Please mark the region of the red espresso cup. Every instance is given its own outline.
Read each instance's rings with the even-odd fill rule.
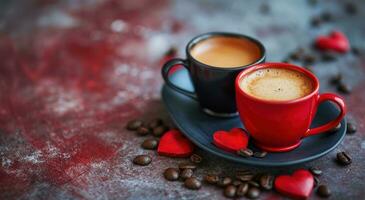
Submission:
[[[264,150],[272,152],[282,152],[291,150],[299,146],[302,138],[326,132],[336,127],[340,122],[346,113],[346,106],[343,99],[337,95],[330,93],[319,94],[319,82],[316,76],[307,70],[291,64],[283,63],[262,63],[254,66],[248,69],[243,71],[237,76],[235,84],[237,106],[240,118],[248,131],[256,146]],[[267,100],[255,97],[245,92],[240,86],[241,80],[254,71],[269,68],[278,68],[292,70],[300,72],[312,80],[313,88],[312,92],[303,97],[290,100]],[[319,104],[328,100],[336,104],[340,110],[339,116],[326,124],[315,128],[310,128],[310,125],[316,113]]]

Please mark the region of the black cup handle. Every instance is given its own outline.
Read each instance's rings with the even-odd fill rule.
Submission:
[[[187,96],[194,99],[197,99],[197,97],[195,93],[184,89],[177,86],[170,81],[169,77],[169,73],[172,68],[177,65],[181,65],[184,66],[190,72],[189,67],[185,60],[178,58],[173,58],[165,63],[162,68],[162,76],[164,80],[167,85],[168,86],[174,90]]]

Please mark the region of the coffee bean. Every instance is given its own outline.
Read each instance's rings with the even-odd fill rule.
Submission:
[[[335,54],[331,52],[323,52],[321,55],[321,60],[325,62],[328,62],[337,60],[337,58]]]
[[[180,177],[184,180],[188,178],[192,177],[193,173],[193,170],[191,169],[185,169],[180,173]]]
[[[315,176],[319,176],[323,173],[322,172],[319,168],[315,167],[312,167],[308,170]]]
[[[215,184],[219,181],[219,177],[217,175],[209,174],[204,176],[204,181],[210,184]]]
[[[166,126],[162,125],[160,126],[156,126],[158,127],[153,128],[152,132],[154,136],[159,137],[161,137],[168,129]]]
[[[352,47],[351,52],[352,50],[352,52],[355,56],[359,56],[361,53],[360,49],[356,47]]]
[[[252,186],[256,187],[260,187],[260,184],[252,180],[250,181],[247,182],[247,183]]]
[[[137,120],[132,120],[128,122],[126,128],[129,130],[136,130],[141,126],[143,125],[143,121],[141,120],[135,119]]]
[[[316,176],[314,176],[314,187],[318,186],[320,182],[319,178]]]
[[[152,160],[150,156],[146,155],[139,155],[137,156],[133,159],[133,163],[137,165],[145,166],[151,163]]]
[[[186,162],[182,162],[184,163],[180,163],[178,166],[180,170],[188,169],[192,169],[192,170],[196,169],[197,166],[194,164]]]
[[[357,8],[355,4],[350,2],[347,2],[344,6],[345,12],[350,15],[353,15],[357,13]]]
[[[159,126],[163,125],[163,120],[159,118],[155,119],[154,119],[149,122],[148,123],[147,125],[149,129],[153,130],[155,128]]]
[[[231,184],[232,183],[232,179],[229,177],[221,177],[217,183],[217,185],[221,187],[225,187]]]
[[[275,177],[271,175],[267,174],[265,174],[261,176],[260,179],[260,186],[266,190],[271,190],[273,187],[273,185]]]
[[[156,139],[151,138],[144,140],[144,141],[141,145],[142,148],[150,150],[154,150],[157,149],[159,141]]]
[[[338,129],[339,131],[341,127],[341,123],[340,122],[337,126],[332,129],[326,132],[329,133],[334,133],[338,131]]]
[[[289,58],[295,61],[299,60],[300,58],[301,60],[302,54],[300,51],[296,51],[292,53],[289,55]]]
[[[305,64],[305,65],[309,65],[313,64],[316,60],[316,57],[314,55],[310,54],[304,56],[303,60]]]
[[[350,122],[347,122],[347,133],[350,134],[354,134],[357,130],[357,129],[354,123]]]
[[[255,152],[254,151],[253,156],[257,158],[262,158],[266,156],[267,154],[267,152],[265,151],[261,151],[257,152]]]
[[[328,187],[324,185],[320,185],[317,190],[317,193],[320,197],[327,198],[330,196],[331,196],[331,192]]]
[[[251,171],[247,170],[238,170],[236,173],[236,178],[244,182],[246,182],[252,180],[254,178],[254,174]]]
[[[190,157],[191,162],[198,164],[199,163],[202,161],[202,157],[196,154],[192,154]]]
[[[337,153],[337,162],[341,165],[345,166],[351,164],[352,162],[352,160],[350,156],[345,152],[341,152]]]
[[[236,196],[237,187],[233,185],[228,185],[224,190],[223,192],[224,196],[228,198],[232,198]]]
[[[342,80],[342,76],[339,72],[338,74],[334,75],[330,78],[330,83],[335,85],[339,84]]]
[[[187,178],[184,182],[184,186],[189,189],[196,190],[200,189],[201,187],[201,180],[200,182],[197,178],[193,177],[189,177],[191,178]]]
[[[144,136],[149,134],[150,132],[151,131],[147,128],[143,126],[139,126],[141,127],[138,127],[136,133],[141,136]]]
[[[311,26],[316,27],[317,27],[322,23],[322,19],[319,17],[316,16],[312,18],[311,21]]]
[[[249,188],[249,187],[248,183],[244,183],[240,185],[239,185],[237,189],[236,194],[239,198],[240,197],[244,196],[247,192]]]
[[[164,171],[164,175],[165,179],[169,180],[170,181],[174,181],[178,180],[179,176],[179,169],[175,168],[168,168]]]
[[[232,185],[237,186],[243,183],[239,180],[234,180],[232,183]]]
[[[323,12],[321,15],[321,19],[326,22],[329,22],[333,20],[333,15],[331,13],[327,12]]]
[[[171,56],[176,55],[177,50],[176,47],[170,47],[168,51],[166,51],[164,55],[167,56]]]
[[[352,90],[350,86],[342,81],[341,80],[337,87],[337,89],[338,91],[343,93],[346,94],[350,94]]]
[[[241,149],[237,151],[237,154],[243,157],[246,157],[247,158],[252,156],[253,155],[253,151],[251,149],[245,148],[246,149]]]
[[[259,197],[260,195],[260,190],[258,188],[254,187],[250,187],[247,192],[246,195],[247,198],[251,199],[255,199]]]

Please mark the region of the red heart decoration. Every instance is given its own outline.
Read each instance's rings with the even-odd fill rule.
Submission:
[[[238,151],[239,149],[246,148],[248,143],[248,139],[249,139],[248,135],[243,129],[239,128],[234,128],[229,131],[229,132],[221,130],[217,131],[213,134],[213,144],[222,149],[227,151],[234,152]]]
[[[187,157],[191,155],[193,151],[194,146],[193,145],[186,137],[182,135],[180,131],[176,130],[170,130],[163,135],[160,140],[159,143],[157,151],[159,155],[161,155],[171,157]]]
[[[290,176],[291,175],[284,175],[276,177],[275,182],[275,189],[279,192],[292,198],[305,199],[309,197],[313,188],[314,181],[313,176],[308,170],[301,169],[296,171]]]
[[[322,50],[327,51],[333,51],[341,53],[346,53],[350,48],[349,42],[346,36],[341,32],[337,31],[334,31],[330,33],[329,36],[318,36],[315,42],[316,47]]]

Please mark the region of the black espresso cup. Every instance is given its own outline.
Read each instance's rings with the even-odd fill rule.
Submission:
[[[212,32],[200,35],[192,39],[186,46],[186,53],[187,59],[174,58],[166,62],[162,69],[162,75],[165,81],[166,85],[178,92],[183,94],[198,101],[204,112],[210,115],[224,117],[237,116],[237,111],[235,99],[235,88],[234,83],[236,77],[240,71],[251,66],[265,61],[265,48],[259,41],[248,36],[234,33]],[[168,79],[169,72],[175,65],[182,65],[187,69],[194,86],[195,92],[188,91],[177,86]]]

